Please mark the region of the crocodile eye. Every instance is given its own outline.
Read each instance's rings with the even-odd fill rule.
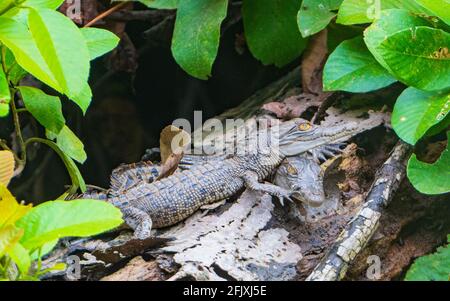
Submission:
[[[302,123],[298,125],[298,130],[303,131],[307,131],[311,129],[312,127],[310,123],[305,123],[307,122],[303,123]]]
[[[288,165],[287,168],[287,172],[291,175],[297,175],[298,173],[297,169],[293,166],[292,165]]]

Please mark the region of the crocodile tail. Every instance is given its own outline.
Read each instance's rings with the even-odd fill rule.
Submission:
[[[108,191],[106,190],[101,190],[89,187],[87,187],[87,191],[85,193],[79,194],[75,194],[71,195],[66,198],[67,200],[82,199],[86,199],[103,200],[107,200],[108,198]]]

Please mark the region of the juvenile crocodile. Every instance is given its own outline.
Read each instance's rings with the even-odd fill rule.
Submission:
[[[297,155],[332,142],[339,142],[347,140],[358,132],[375,126],[370,122],[353,122],[335,125],[325,128],[311,124],[307,121],[297,118],[282,125],[278,139],[271,139],[265,130],[258,132],[259,141],[265,141],[247,154],[236,154],[225,160],[216,160],[193,166],[189,169],[152,183],[143,182],[114,196],[108,196],[107,201],[120,208],[123,213],[125,222],[133,229],[136,237],[142,239],[148,237],[152,228],[159,228],[169,226],[179,222],[191,215],[201,207],[230,197],[245,187],[250,189],[264,192],[279,198],[282,203],[284,199],[292,201],[298,191],[282,188],[269,183],[260,183],[274,172],[274,171],[286,157]]]

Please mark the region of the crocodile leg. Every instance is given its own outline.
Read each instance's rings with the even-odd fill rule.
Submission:
[[[326,158],[331,158],[336,156],[342,153],[343,151],[342,146],[343,148],[346,144],[344,143],[335,143],[337,144],[332,144],[326,145],[319,147],[317,147],[308,151],[312,156],[314,160],[318,163],[324,162],[328,159]]]
[[[288,190],[272,184],[264,183],[260,183],[258,180],[258,174],[252,171],[246,171],[242,177],[244,181],[246,187],[252,190],[261,192],[269,194],[278,198],[281,204],[284,205],[284,199],[291,201],[289,202],[294,202],[291,196],[292,192]]]
[[[121,209],[125,223],[129,226],[134,230],[134,236],[139,239],[145,239],[150,237],[152,226],[152,221],[150,217],[146,212],[139,209],[135,207],[128,206]]]

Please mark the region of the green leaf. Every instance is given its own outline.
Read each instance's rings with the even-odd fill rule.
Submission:
[[[384,10],[394,8],[401,8],[416,13],[426,13],[426,11],[419,5],[413,1],[407,0],[382,0],[376,1],[354,0],[344,0],[338,12],[337,23],[348,25],[357,24],[369,23],[380,17],[380,13]]]
[[[12,259],[17,266],[19,270],[23,275],[27,275],[30,267],[31,265],[31,258],[28,251],[19,243],[16,243],[8,252],[8,256]]]
[[[87,158],[87,156],[84,150],[84,145],[74,133],[65,125],[58,134],[53,132],[47,131],[47,137],[51,140],[56,139],[56,143],[61,150],[68,156],[81,163],[84,163]]]
[[[29,30],[26,25],[9,18],[3,17],[0,16],[0,41],[8,47],[14,55],[17,62],[21,67],[43,82],[56,90],[61,91],[61,89],[39,51]]]
[[[71,100],[77,104],[81,109],[83,113],[84,114],[85,114],[91,102],[92,98],[92,92],[88,82],[86,82],[83,89],[80,94],[71,97]]]
[[[432,136],[437,135],[445,131],[450,125],[450,114],[447,114],[445,118],[442,121],[435,125],[430,128],[425,134],[425,136]]]
[[[9,85],[5,74],[3,70],[4,69],[0,67],[0,117],[4,117],[8,115],[9,113],[9,105],[11,98],[9,89]]]
[[[200,79],[207,79],[211,74],[212,66],[218,51],[220,36],[220,26],[227,13],[228,0],[184,0],[179,3],[172,42],[172,54],[179,65],[189,74]]]
[[[4,117],[8,115],[9,113],[9,105],[5,103],[2,103],[0,100],[0,117]]]
[[[62,14],[56,11],[48,9],[42,9],[36,10],[32,9],[28,17],[28,24],[38,47],[44,59],[62,88],[62,92],[71,98],[81,93],[88,79],[90,66],[89,64],[90,58],[87,46],[83,36],[77,26],[68,18]]]
[[[450,245],[446,245],[446,246],[438,248],[436,252],[432,254],[420,257],[412,264],[407,273],[405,277],[406,281],[450,281]],[[449,241],[450,243],[450,237],[448,237]]]
[[[57,144],[50,140],[43,139],[39,138],[30,138],[29,141],[44,144],[53,149],[58,155],[60,157],[69,173],[71,179],[72,185],[71,190],[70,188],[69,193],[75,193],[79,187],[82,192],[86,192],[86,185],[78,168],[71,158],[66,155],[60,148]],[[51,139],[55,139],[57,136],[48,131],[46,132],[48,136],[54,137]]]
[[[25,76],[28,74],[16,61],[13,54],[8,48],[4,47],[4,49],[6,49],[5,57],[5,61],[6,69],[8,72],[8,81],[12,83],[13,86],[16,86],[19,81]],[[3,66],[1,55],[0,57],[0,62]]]
[[[56,9],[65,1],[63,0],[25,0],[22,4],[21,2],[21,6],[32,7],[30,8],[41,9],[43,8],[55,10]]]
[[[302,5],[298,13],[297,18],[298,25],[301,33],[303,37],[310,36],[320,31],[326,27],[329,23],[336,15],[333,11],[338,9],[343,0],[303,0]]]
[[[55,240],[50,241],[41,246],[40,248],[31,253],[30,258],[31,256],[31,260],[38,260],[38,259],[43,257],[47,254],[51,252],[53,249],[58,243],[59,239],[55,239]]]
[[[450,25],[450,1],[448,0],[414,0],[423,7],[430,11],[441,19],[447,24]]]
[[[138,0],[138,2],[139,2],[149,7],[149,8],[164,9],[176,9],[178,5],[178,0]]]
[[[25,248],[32,250],[40,247],[47,243],[63,237],[73,236],[78,237],[85,237],[98,234],[116,227],[123,223],[121,211],[112,205],[106,202],[94,200],[76,200],[72,201],[51,201],[40,204],[34,208],[17,222],[16,226],[24,230],[24,234],[20,241]]]
[[[348,40],[354,38],[363,34],[364,28],[357,26],[347,26],[334,23],[330,23],[327,29],[328,33],[328,41],[327,41],[329,53],[332,53],[343,41]]]
[[[0,15],[4,13],[8,10],[14,6],[14,0],[2,0],[0,3]]]
[[[338,46],[328,59],[324,69],[323,81],[324,83],[324,90],[330,91],[333,90],[340,90],[358,93],[366,92],[379,89],[389,85],[396,81],[374,58],[368,50],[361,36],[353,39],[345,41]]]
[[[414,153],[409,160],[407,168],[407,174],[410,181],[415,188],[420,192],[426,194],[441,194],[450,192],[450,132],[447,133],[448,143],[447,147],[436,162],[432,164],[422,162],[417,159]]]
[[[389,66],[384,61],[382,56],[378,53],[377,48],[388,36],[405,29],[413,28],[416,26],[423,26],[432,25],[429,21],[418,16],[416,16],[405,10],[399,9],[390,9],[381,12],[380,18],[378,19],[364,31],[364,40],[368,48],[380,64],[391,72]]]
[[[8,226],[0,228],[0,258],[11,249],[13,248],[15,244],[19,241],[23,234],[24,233],[22,229],[17,228],[13,225],[8,225]]]
[[[413,145],[433,126],[442,121],[446,116],[450,109],[450,94],[441,92],[430,92],[422,91],[411,87],[403,91],[403,92],[398,98],[395,104],[392,116],[392,125],[397,135],[406,142]]]
[[[384,62],[388,65],[390,70],[399,80],[408,85],[424,90],[430,91],[443,90],[450,87],[450,34],[442,30],[421,26],[410,29],[406,29],[389,36],[375,49],[382,57]]]
[[[81,31],[86,41],[88,49],[89,49],[90,55],[91,60],[101,56],[115,48],[118,44],[120,40],[115,34],[107,30],[96,28],[87,27],[89,28],[82,28]]]
[[[307,40],[302,38],[297,25],[297,15],[301,5],[301,1],[295,0],[244,0],[242,10],[243,20],[246,38],[249,48],[253,55],[265,65],[274,64],[279,67],[284,66],[298,57],[306,47]]]
[[[23,86],[18,88],[22,96],[25,106],[30,113],[37,119],[37,121],[47,129],[55,133],[60,133],[65,124],[65,119],[63,115],[62,110],[61,102],[59,97],[47,95],[42,90],[31,87],[27,87]]]

